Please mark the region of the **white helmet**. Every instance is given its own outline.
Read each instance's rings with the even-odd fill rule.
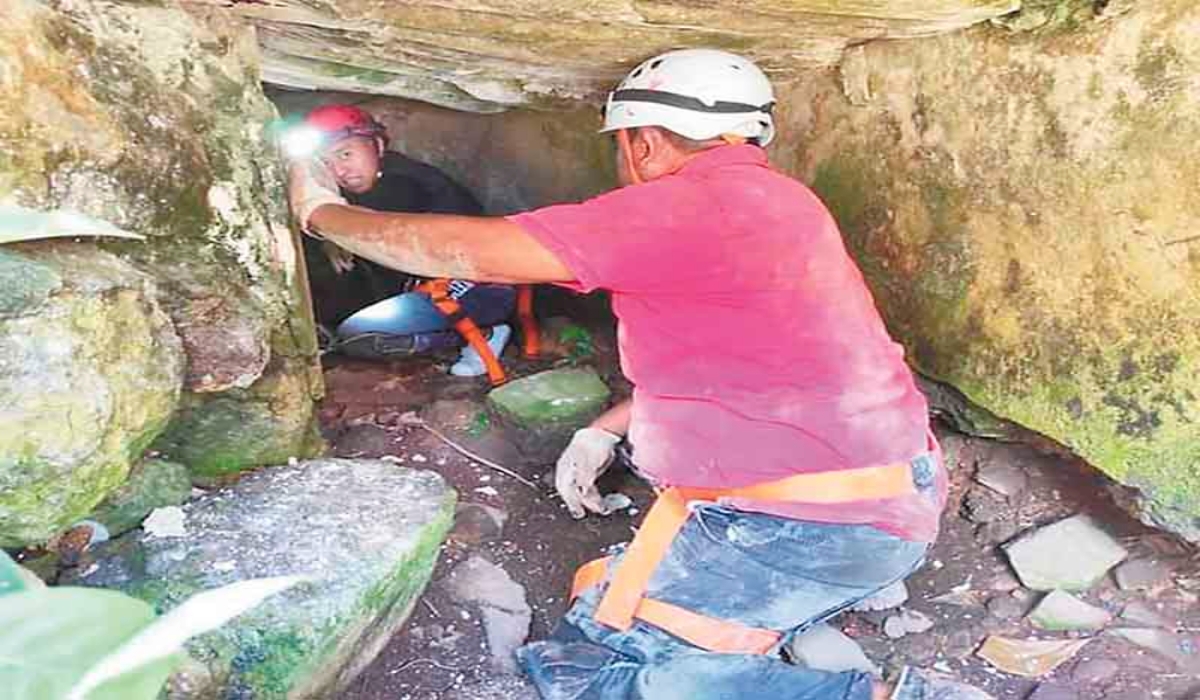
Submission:
[[[607,98],[602,132],[656,125],[693,140],[706,140],[729,134],[757,140],[758,145],[766,146],[774,136],[772,113],[774,97],[770,82],[754,63],[738,55],[712,49],[688,49],[669,52],[645,61],[631,72]]]

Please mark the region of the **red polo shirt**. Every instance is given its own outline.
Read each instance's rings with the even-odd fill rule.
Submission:
[[[834,219],[806,186],[771,169],[763,149],[747,145],[718,147],[695,156],[677,173],[640,185],[621,188],[579,204],[553,206],[510,217],[550,250],[574,273],[578,290],[608,289],[618,321],[622,370],[635,386],[630,437],[637,466],[659,484],[704,487],[740,486],[775,480],[799,473],[882,465],[910,459],[928,448],[927,406],[903,360],[903,349],[890,339],[859,271],[847,253]],[[824,522],[868,523],[910,538],[932,540],[942,501],[907,498],[853,503],[837,507],[757,502],[734,503],[741,508]]]

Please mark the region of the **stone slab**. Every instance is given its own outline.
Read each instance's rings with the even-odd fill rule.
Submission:
[[[1048,591],[1058,589],[1073,591],[1085,590],[1090,587],[1127,556],[1128,552],[1087,515],[1076,515],[1036,530],[1005,546],[1004,550],[1023,584],[1030,589]]]
[[[436,473],[404,469],[383,461],[327,459],[256,471],[230,487],[209,493],[185,505],[185,537],[152,537],[142,530],[96,548],[94,566],[81,565],[68,584],[117,588],[167,611],[194,593],[252,577],[305,575],[311,579],[218,630],[191,641],[187,649],[196,662],[185,668],[174,682],[190,689],[188,697],[254,698],[258,700],[335,697],[376,655],[405,620],[429,578],[442,541],[452,521],[456,495]]]

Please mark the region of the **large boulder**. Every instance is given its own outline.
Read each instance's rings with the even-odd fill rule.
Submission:
[[[145,237],[144,241],[104,242],[100,245],[156,279],[157,303],[167,312],[185,350],[183,422],[220,421],[232,413],[249,414],[267,449],[247,449],[241,435],[173,430],[159,450],[178,453],[184,461],[207,451],[220,454],[224,472],[314,452],[312,399],[321,393],[313,326],[294,234],[287,227],[281,173],[267,128],[276,114],[260,89],[257,46],[252,28],[211,5],[190,15],[172,3],[113,3],[94,0],[50,4],[28,0],[11,0],[0,5],[0,98],[6,106],[0,116],[0,197],[40,211],[74,210]]]
[[[1111,4],[1101,19],[1024,34],[991,27],[920,41],[871,44],[853,51],[837,72],[798,83],[780,95],[781,139],[775,160],[812,184],[838,218],[892,329],[919,370],[960,390],[970,402],[1064,444],[1117,480],[1142,489],[1144,517],[1200,540],[1200,262],[1200,92],[1194,83],[1200,67],[1200,6],[1189,0]]]
[[[406,619],[430,576],[442,542],[453,520],[455,494],[436,473],[404,469],[383,461],[328,459],[257,471],[227,489],[214,491],[184,505],[183,536],[156,536],[152,529],[103,544],[95,552],[95,566],[81,565],[65,583],[118,588],[155,606],[160,612],[174,607],[194,593],[248,578],[290,575],[308,576],[310,580],[217,630],[191,641],[187,649],[194,662],[177,675],[173,684],[183,698],[255,698],[259,700],[337,697],[354,676],[367,666]]]
[[[159,307],[154,280],[120,259],[89,246],[62,242],[39,245],[28,244],[0,249],[0,426],[0,546],[15,547],[45,541],[85,515],[125,480],[133,463],[166,425],[179,399],[184,360],[181,344],[166,313]]]

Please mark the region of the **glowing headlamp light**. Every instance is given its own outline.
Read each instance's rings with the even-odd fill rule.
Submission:
[[[280,138],[280,145],[286,156],[295,159],[306,158],[315,154],[320,148],[324,141],[324,135],[318,130],[310,126],[301,124],[287,129]]]

